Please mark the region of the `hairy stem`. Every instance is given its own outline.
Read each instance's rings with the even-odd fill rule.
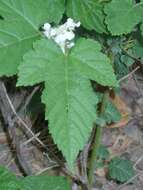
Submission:
[[[91,190],[93,183],[94,175],[95,163],[97,159],[97,151],[99,147],[100,146],[102,133],[103,127],[99,126],[96,126],[95,135],[94,134],[93,144],[92,148],[91,155],[89,162],[89,170],[88,177],[89,183],[89,187]],[[106,91],[103,96],[102,103],[101,102],[101,107],[99,115],[102,115],[100,114],[104,113],[106,105],[108,95],[108,91]]]

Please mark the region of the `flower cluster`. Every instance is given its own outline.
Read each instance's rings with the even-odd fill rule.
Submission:
[[[49,39],[53,39],[61,48],[63,52],[64,54],[65,52],[67,47],[69,49],[75,45],[73,41],[73,40],[75,37],[75,36],[74,32],[75,28],[80,26],[80,22],[75,23],[73,19],[69,18],[68,18],[66,23],[64,23],[64,24],[57,27],[53,27],[53,29],[49,23],[45,23],[43,27],[44,33],[45,36]]]

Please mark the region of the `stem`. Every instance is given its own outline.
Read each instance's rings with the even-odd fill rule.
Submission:
[[[97,158],[96,157],[97,149],[98,149],[100,145],[100,141],[102,132],[102,127],[98,127],[97,125],[96,133],[93,143],[93,149],[91,155],[90,161],[89,164],[89,177],[88,175],[89,181],[89,186],[92,187],[93,181],[94,172],[95,166],[95,162]]]
[[[97,151],[99,147],[100,146],[102,133],[103,127],[99,126],[96,126],[96,131],[95,129],[96,134],[94,135],[93,144],[91,155],[89,162],[89,172],[88,176],[89,184],[89,188],[91,188],[93,184],[94,175],[95,163],[97,159]],[[104,113],[106,105],[108,94],[110,92],[106,91],[103,96],[101,107],[99,116],[100,115],[103,113]]]

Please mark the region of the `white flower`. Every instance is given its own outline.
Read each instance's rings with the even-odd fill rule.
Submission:
[[[50,39],[51,37],[49,32],[47,31],[45,31],[43,32],[46,37]]]
[[[51,29],[51,25],[49,23],[45,23],[43,27],[44,30],[46,31],[50,31]]]
[[[70,42],[72,43],[67,43],[67,47],[68,49],[72,48],[75,44],[74,42]]]
[[[75,28],[80,26],[80,22],[75,23],[73,19],[69,18],[68,17],[66,24],[68,29],[70,30],[74,30]]]
[[[51,30],[51,25],[49,23],[45,23],[43,27],[44,31],[44,35],[48,38],[50,38],[51,34],[50,36]]]
[[[73,19],[69,18],[68,18],[66,23],[64,23],[64,24],[57,27],[52,28],[50,24],[49,23],[45,23],[43,27],[44,31],[45,32],[43,32],[46,37],[50,39],[51,38],[60,46],[64,54],[66,52],[66,48],[70,49],[71,48],[75,45],[73,41],[72,41],[75,37],[75,35],[73,31],[75,30],[75,28],[80,26],[80,22],[75,23]]]
[[[62,34],[59,35],[54,38],[54,39],[57,44],[64,43],[65,43],[65,39],[66,40],[64,35]]]
[[[51,29],[51,36],[56,36],[57,34],[57,29],[53,28],[55,29]]]
[[[69,40],[70,41],[74,39],[75,35],[72,31],[70,32],[68,32],[68,31],[64,33],[65,38],[64,36],[65,40]]]

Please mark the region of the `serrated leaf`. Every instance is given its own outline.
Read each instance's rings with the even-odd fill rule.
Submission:
[[[92,0],[68,0],[67,3],[67,15],[72,18],[76,20],[81,22],[84,27],[90,30],[94,30],[100,33],[106,33],[106,29],[104,23],[104,19],[105,17],[103,11],[103,7],[98,1]]]
[[[96,112],[95,105],[97,104],[98,100],[97,96],[93,93],[91,85],[89,80],[88,80],[90,72],[88,72],[88,77],[85,78],[86,74],[85,72],[81,72],[84,64],[86,64],[86,60],[83,62],[75,62],[76,55],[84,53],[78,44],[78,48],[77,50],[67,55],[64,55],[58,45],[52,40],[43,39],[34,43],[34,50],[30,51],[24,56],[24,60],[19,69],[19,76],[18,85],[33,85],[40,82],[45,82],[45,89],[42,96],[42,100],[44,104],[46,104],[46,117],[49,121],[49,128],[55,142],[65,157],[71,169],[80,150],[82,150],[84,146],[87,141],[93,126],[93,124],[96,118]],[[92,40],[88,40],[84,39],[83,41],[88,43],[80,45],[86,45],[84,49],[89,48],[87,55],[91,52],[89,55],[92,59],[87,59],[88,63],[92,61],[95,65],[98,64],[94,59],[93,55],[96,56],[96,52],[100,51],[100,45]],[[98,69],[91,72],[93,76],[97,74],[100,79],[99,81],[97,77],[93,78],[99,82],[107,85],[116,83],[114,74],[110,64],[107,63],[106,70],[108,66],[112,76],[112,81],[101,81],[100,75],[103,72],[98,73]]]
[[[32,85],[39,82],[45,81],[45,89],[43,93],[42,100],[46,105],[46,119],[49,119],[49,128],[55,142],[63,153],[70,167],[72,167],[78,153],[83,147],[87,141],[92,128],[96,117],[94,105],[97,103],[97,98],[93,92],[89,81],[86,79],[78,75],[71,62],[69,62],[69,58],[64,55],[59,47],[53,41],[44,39],[33,44],[35,50],[30,52],[24,56],[24,62],[20,66],[19,80],[18,85]]]
[[[13,75],[17,73],[17,67],[21,60],[23,55],[30,49],[32,48],[32,45],[35,40],[39,39],[40,36],[39,27],[47,21],[53,22],[52,21],[58,22],[64,10],[64,5],[54,4],[55,12],[53,10],[53,3],[51,6],[51,0],[47,0],[43,1],[39,0],[12,0],[14,1],[6,0],[0,0],[0,14],[4,19],[0,21],[0,76],[4,75],[9,76]],[[64,3],[64,0],[60,0],[59,2]]]
[[[48,22],[52,22],[59,23],[62,18],[63,14],[65,10],[65,0],[47,0],[46,5],[48,9],[47,8]]]
[[[71,52],[71,63],[72,61],[78,71],[83,75],[87,77],[92,80],[94,80],[100,84],[104,86],[117,86],[117,83],[112,66],[109,59],[108,58],[105,54],[101,53],[101,47],[99,43],[95,41],[90,39],[81,38],[77,41],[76,45]]]
[[[21,188],[21,184],[20,182],[14,174],[6,169],[5,167],[1,166],[0,169],[0,190],[19,190]]]
[[[66,87],[64,83],[65,83],[64,79],[59,79],[57,83],[55,83],[52,87],[47,84],[42,98],[43,101],[46,105],[46,119],[49,119],[49,123],[50,123],[49,127],[53,137],[60,150],[62,150],[63,154],[68,162],[70,168],[72,168],[75,160],[80,150],[82,150],[89,137],[92,130],[93,124],[96,119],[96,114],[94,106],[97,102],[97,98],[92,91],[91,87],[90,82],[74,75],[74,72],[71,77],[68,78],[69,83],[69,87]]]
[[[130,178],[134,176],[134,172],[132,164],[129,160],[122,159],[118,158],[113,158],[115,159],[112,159],[109,165],[109,175],[111,178],[120,182],[125,182],[129,180]]]
[[[71,189],[71,185],[69,181],[69,180],[64,177],[58,176],[43,176],[45,175],[37,176],[30,176],[23,178],[18,179],[13,173],[9,171],[4,167],[1,166],[0,169],[0,190],[37,190],[69,190]]]
[[[22,190],[69,190],[71,189],[69,181],[65,178],[64,177],[56,176],[29,176],[25,178],[23,178],[22,183]]]
[[[105,20],[109,30],[112,34],[113,35],[120,35],[130,33],[137,24],[141,21],[141,17],[142,13],[141,7],[136,5],[133,0],[124,0],[124,2],[121,0],[112,0],[112,1],[106,4],[104,10],[106,14],[107,15]]]
[[[141,41],[138,41],[136,40],[132,49],[132,53],[134,57],[143,59],[143,45]]]
[[[109,100],[107,103],[107,105],[105,111],[101,116],[101,117],[107,124],[111,124],[113,122],[117,122],[121,119],[121,115],[116,106]]]
[[[143,37],[143,24],[140,25],[141,34]]]
[[[131,67],[131,66],[134,62],[134,60],[128,56],[126,55],[122,55],[121,58],[121,62],[127,66],[127,67]],[[132,52],[132,51],[128,51],[128,52],[131,56]],[[130,54],[130,52],[131,52],[131,53]]]
[[[103,145],[100,145],[100,146],[97,151],[97,155],[100,159],[104,159],[104,160],[109,158],[109,152],[107,148]]]

